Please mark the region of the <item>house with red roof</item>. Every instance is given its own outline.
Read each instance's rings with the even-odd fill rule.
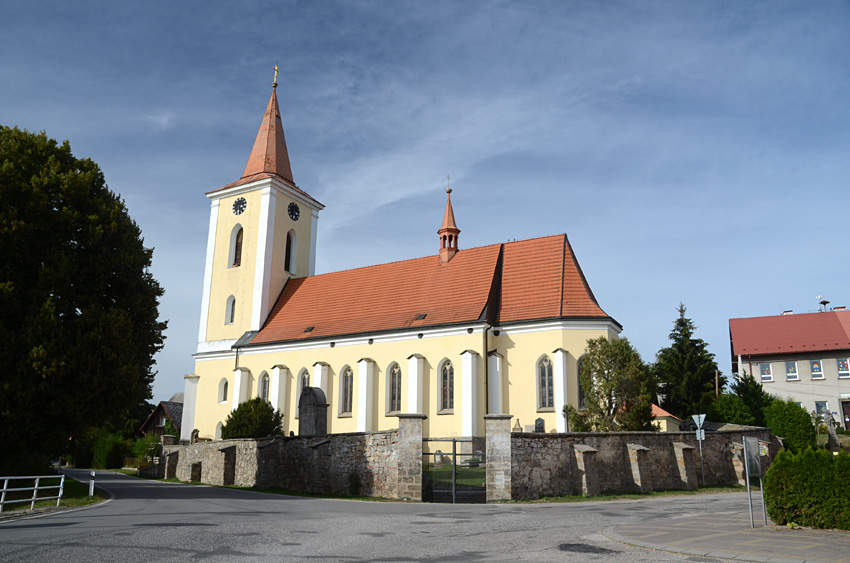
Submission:
[[[788,311],[782,315],[729,319],[733,370],[737,374],[749,373],[760,380],[766,391],[778,397],[790,397],[806,409],[823,415],[830,414],[846,429],[850,429],[850,344],[850,312],[841,307],[821,312],[798,314]]]
[[[298,400],[304,387],[321,387],[329,404],[327,428],[331,433],[379,431],[398,427],[398,413],[425,414],[423,430],[425,437],[482,437],[485,414],[512,414],[521,424],[532,425],[541,418],[546,432],[566,432],[563,406],[579,403],[578,369],[588,338],[617,338],[622,328],[597,302],[565,234],[463,249],[449,188],[441,221],[436,200],[434,255],[318,275],[314,274],[319,214],[325,206],[294,183],[274,85],[256,140],[241,179],[207,193],[211,206],[195,373],[186,376],[181,439],[188,440],[195,428],[201,438],[220,439],[222,424],[229,413],[248,398],[262,397],[284,413],[284,432],[298,432]]]

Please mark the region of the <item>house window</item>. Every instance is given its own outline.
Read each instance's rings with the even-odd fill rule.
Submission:
[[[848,359],[837,359],[837,363],[838,373],[839,378],[845,378],[850,377],[850,369],[848,369]]]
[[[226,403],[228,396],[228,381],[224,378],[220,381],[219,388],[219,392],[218,403]]]
[[[440,384],[441,388],[440,399],[441,397],[440,408],[441,411],[449,411],[453,410],[453,406],[454,370],[450,361],[446,361],[442,367],[440,375]]]
[[[760,363],[760,370],[761,378],[762,382],[772,382],[773,378],[771,368],[771,363]]]
[[[825,416],[830,415],[828,404],[828,402],[824,401],[815,401],[815,410],[818,417],[820,421],[823,421]]]
[[[267,373],[263,372],[260,378],[259,391],[259,395],[261,399],[265,401],[269,401],[270,379]]]
[[[797,369],[797,365],[796,361],[786,361],[785,364],[786,375],[786,379],[790,381],[795,381],[799,379]]]
[[[225,324],[230,325],[234,323],[235,319],[236,300],[234,296],[230,296],[227,300],[226,305],[226,313]]]
[[[353,371],[349,368],[345,368],[341,376],[341,393],[340,408],[339,415],[351,415],[352,411],[353,393]]]
[[[401,395],[402,391],[401,386],[401,370],[398,364],[394,364],[390,371],[389,384],[390,382],[390,396],[388,412],[401,412]]]
[[[810,362],[811,374],[812,379],[824,379],[824,376],[822,362],[819,360],[813,360]]]
[[[548,357],[544,357],[537,365],[538,395],[538,410],[549,410],[554,408],[553,370],[551,361]]]

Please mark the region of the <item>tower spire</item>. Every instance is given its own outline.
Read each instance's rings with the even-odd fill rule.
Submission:
[[[437,231],[440,239],[440,254],[441,260],[444,264],[449,262],[459,250],[458,243],[458,237],[460,230],[457,226],[455,221],[451,199],[452,189],[448,186],[446,190],[447,196],[447,200],[442,227]]]
[[[275,79],[271,96],[245,169],[242,178],[261,173],[275,174],[294,185],[276,93],[278,69],[275,65]]]

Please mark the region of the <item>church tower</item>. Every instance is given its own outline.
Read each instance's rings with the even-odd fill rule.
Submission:
[[[263,325],[278,296],[289,279],[313,275],[315,266],[318,213],[324,206],[298,187],[293,179],[276,93],[276,80],[269,101],[242,177],[237,181],[205,194],[211,201],[211,207],[197,353],[229,351],[234,342],[248,331],[258,331]]]
[[[443,264],[448,263],[457,253],[459,249],[458,242],[458,238],[460,231],[456,224],[450,197],[452,191],[451,188],[447,188],[447,201],[442,226],[437,232],[440,239],[440,257]]]

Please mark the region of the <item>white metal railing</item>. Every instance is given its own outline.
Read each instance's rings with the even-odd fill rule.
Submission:
[[[56,506],[59,506],[64,490],[65,474],[58,476],[54,475],[42,476],[14,476],[0,477],[3,483],[2,493],[0,495],[0,513],[2,513],[4,505],[9,504],[30,502],[32,511],[36,502],[46,500],[57,500]],[[33,491],[32,498],[26,498],[6,500],[7,493],[14,492],[22,492],[25,491]],[[9,481],[21,481],[34,480],[34,486],[30,487],[23,487],[9,488]],[[37,492],[57,488],[59,493],[55,496],[39,497]],[[46,480],[51,479],[60,479],[59,485],[39,485],[42,479]]]

